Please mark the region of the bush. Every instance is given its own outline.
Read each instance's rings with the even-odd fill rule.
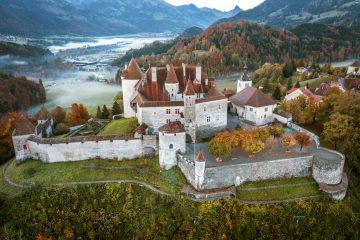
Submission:
[[[231,151],[231,143],[229,142],[224,142],[216,138],[215,138],[211,140],[208,147],[209,147],[209,153],[215,157],[227,157],[230,155]]]
[[[268,129],[266,128],[255,128],[257,129],[253,129],[251,133],[252,133],[253,137],[264,142],[270,137],[270,134]]]
[[[129,130],[129,132],[134,133],[135,133],[136,130],[139,125],[138,120],[134,117],[130,117],[132,118],[129,118],[128,126]]]
[[[64,123],[61,123],[57,124],[57,125],[55,129],[56,134],[60,135],[63,134],[68,133],[69,131],[69,126]]]
[[[269,133],[275,137],[281,137],[284,132],[284,130],[281,124],[273,124],[275,125],[271,125],[268,127]]]

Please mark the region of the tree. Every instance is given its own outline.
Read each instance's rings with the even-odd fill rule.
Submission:
[[[250,158],[253,158],[255,155],[256,154],[260,152],[265,149],[265,144],[259,140],[258,140],[253,137],[247,139],[242,142],[242,148],[244,152],[248,153]]]
[[[129,117],[128,126],[128,132],[133,133],[135,133],[136,130],[139,125],[138,121],[136,117],[131,117],[130,119]]]
[[[323,135],[325,140],[328,141],[333,144],[335,149],[337,149],[340,142],[343,142],[350,135],[351,135],[354,129],[354,119],[353,117],[336,112],[330,116],[330,120],[324,124],[324,128]]]
[[[262,89],[264,93],[270,93],[271,91],[271,86],[269,82],[269,79],[267,78],[266,77],[263,81],[262,87],[263,87]]]
[[[277,85],[274,90],[273,95],[274,99],[279,100],[281,99],[281,89],[279,85]]]
[[[69,132],[69,126],[64,123],[59,123],[55,128],[56,134],[64,134]]]
[[[253,137],[263,142],[265,142],[270,136],[269,130],[266,128],[256,128],[254,129],[253,129],[251,133]]]
[[[73,103],[71,107],[70,113],[69,111],[67,114],[67,122],[72,125],[77,125],[85,123],[90,117],[88,113],[87,109],[83,104],[79,104]]]
[[[290,77],[287,83],[287,90],[290,90],[293,86],[292,80]]]
[[[292,135],[288,134],[284,134],[281,138],[280,143],[281,141],[282,146],[286,149],[287,152],[290,152],[290,148],[296,144],[296,140],[295,139]]]
[[[123,99],[123,92],[121,91],[117,93],[114,98],[114,102],[118,102],[120,105],[120,103]]]
[[[228,142],[224,142],[216,138],[213,138],[209,143],[208,147],[209,149],[210,154],[214,156],[215,157],[227,157],[230,155],[231,151],[231,144]]]
[[[270,125],[268,128],[270,134],[275,137],[279,137],[283,135],[282,134],[284,133],[284,130],[282,126],[280,125],[282,124],[272,124],[274,125]]]
[[[98,119],[102,119],[102,112],[100,106],[97,107],[96,118]]]
[[[307,147],[311,145],[310,137],[307,133],[303,132],[300,132],[295,135],[295,139],[298,143],[300,146],[300,151],[302,151],[303,147]]]
[[[103,105],[102,112],[102,119],[109,119],[110,115],[110,113],[106,106],[107,105]]]
[[[113,115],[118,115],[122,113],[122,110],[119,104],[117,103],[119,102],[114,101],[112,108],[112,115],[115,116]]]
[[[53,119],[54,123],[55,126],[60,123],[65,123],[66,121],[66,111],[62,108],[59,106],[58,106],[52,110],[51,115]]]
[[[272,148],[276,143],[277,141],[275,137],[273,136],[271,136],[266,140],[265,145],[265,146],[269,148],[271,154]]]
[[[43,86],[43,82],[41,78],[39,80],[39,84]]]
[[[295,85],[295,88],[300,88],[301,87],[299,81],[297,81]]]

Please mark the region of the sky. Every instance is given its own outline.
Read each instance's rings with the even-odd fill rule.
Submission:
[[[181,5],[188,4],[192,3],[199,7],[206,7],[215,8],[223,11],[227,11],[231,10],[237,5],[244,10],[246,10],[254,7],[263,2],[265,0],[165,0],[171,4],[176,5]]]

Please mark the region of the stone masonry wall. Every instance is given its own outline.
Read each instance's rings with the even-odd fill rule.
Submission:
[[[292,158],[288,159],[274,160],[262,162],[258,162],[246,163],[234,165],[230,165],[219,167],[206,168],[205,171],[204,189],[222,188],[240,184],[249,181],[257,181],[281,178],[304,177],[311,176],[312,174],[311,169],[313,156],[306,156],[304,157]]]
[[[180,154],[177,154],[178,166],[181,170],[185,176],[187,180],[190,184],[194,186],[196,185],[195,180],[195,163],[192,161],[187,159]]]

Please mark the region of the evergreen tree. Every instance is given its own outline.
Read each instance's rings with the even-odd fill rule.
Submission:
[[[306,83],[306,86],[309,90],[309,85],[310,84]]]
[[[117,115],[122,113],[122,110],[118,102],[116,101],[114,101],[112,108],[112,115]]]
[[[277,100],[280,100],[281,98],[281,90],[279,85],[277,85],[274,90],[273,94],[273,98]]]
[[[292,79],[290,78],[287,83],[287,90],[290,90],[293,86]]]
[[[100,106],[98,106],[97,109],[96,118],[98,119],[102,119],[102,112]]]
[[[296,88],[300,88],[300,84],[299,81],[297,81],[295,86]]]
[[[107,105],[103,105],[102,112],[102,119],[108,119],[110,115],[110,113],[106,106]]]
[[[43,85],[42,79],[39,79],[39,84],[42,85]]]

